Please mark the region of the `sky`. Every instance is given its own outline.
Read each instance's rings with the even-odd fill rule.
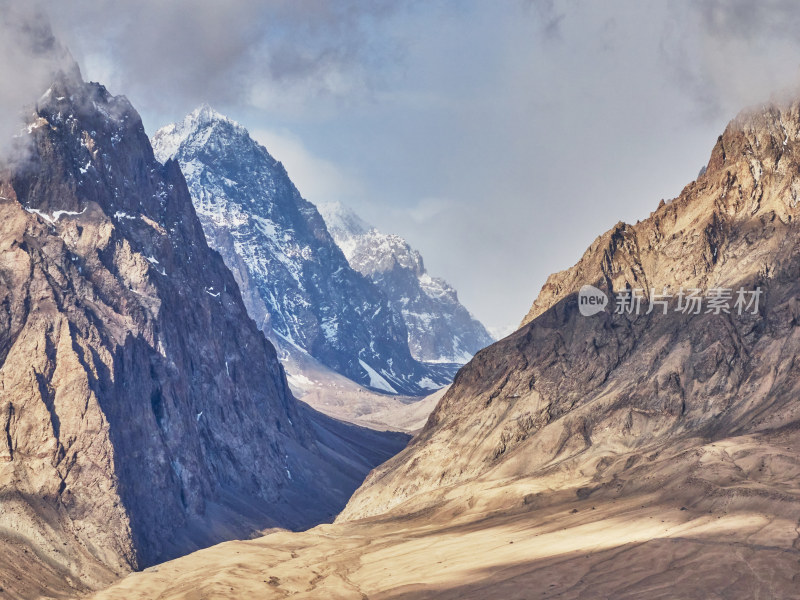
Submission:
[[[572,266],[594,239],[617,222],[645,219],[661,200],[676,197],[706,163],[715,140],[738,110],[769,100],[774,93],[797,89],[800,67],[800,8],[790,1],[676,0],[671,2],[546,0],[375,0],[155,1],[76,0],[67,4],[42,0],[37,9],[81,66],[85,78],[102,82],[115,94],[125,94],[138,109],[150,134],[205,102],[246,126],[283,163],[302,194],[312,202],[342,201],[384,232],[400,234],[422,253],[430,274],[446,278],[458,291],[460,299],[491,331],[506,333],[520,322],[549,274]],[[42,86],[41,50],[19,41],[20,24],[13,9],[30,3],[0,1],[1,109],[7,113]],[[0,137],[14,128],[2,119]]]

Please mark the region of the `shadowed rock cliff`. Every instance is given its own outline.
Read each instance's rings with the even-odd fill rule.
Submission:
[[[333,421],[299,405],[290,394],[274,350],[247,315],[235,281],[219,255],[208,247],[177,162],[156,162],[139,116],[124,97],[113,97],[99,84],[83,83],[77,73],[62,75],[40,100],[20,144],[27,144],[27,160],[0,172],[0,545],[0,587],[25,597],[100,584],[127,570],[140,568],[205,545],[267,527],[304,528],[332,518],[371,468],[401,448],[407,438],[365,431]]]

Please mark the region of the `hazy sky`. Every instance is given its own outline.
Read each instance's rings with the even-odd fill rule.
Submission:
[[[696,176],[727,121],[744,106],[767,100],[773,90],[797,86],[800,63],[800,11],[793,2],[692,1],[646,2],[639,0],[605,2],[498,0],[354,1],[291,0],[204,2],[146,0],[126,3],[99,0],[44,4],[58,37],[68,45],[89,79],[103,81],[113,93],[126,94],[142,114],[149,134],[205,101],[244,124],[285,166],[305,197],[312,201],[341,200],[384,231],[401,234],[421,251],[431,274],[444,277],[458,289],[462,301],[489,327],[500,328],[519,323],[549,273],[571,266],[595,237],[620,220],[631,221],[646,217],[662,198],[672,198]],[[5,53],[4,80],[23,73]],[[14,95],[0,95],[4,107],[26,87],[19,84]]]

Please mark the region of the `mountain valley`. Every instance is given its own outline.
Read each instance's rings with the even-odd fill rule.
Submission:
[[[800,102],[764,105],[741,113],[719,138],[703,175],[637,225],[620,224],[598,238],[574,267],[550,277],[519,330],[480,352],[460,371],[423,428],[406,449],[373,471],[334,523],[299,534],[274,533],[261,539],[210,549],[132,576],[97,596],[101,598],[183,598],[198,590],[221,597],[386,598],[744,598],[796,598],[800,556],[800,409],[796,357],[800,348],[797,311],[800,236],[796,197],[800,182]],[[676,311],[677,292],[664,309],[641,313],[610,308],[590,317],[579,314],[579,289],[590,284],[613,298],[639,288],[646,294],[644,304],[667,295],[665,288],[759,290],[761,302],[748,310]]]
[[[199,600],[203,599],[404,600],[800,600],[800,93],[798,8],[788,4],[672,2],[668,5],[558,3],[181,3],[168,3],[4,3],[0,12],[0,530],[0,600]],[[131,94],[114,96],[96,77]]]

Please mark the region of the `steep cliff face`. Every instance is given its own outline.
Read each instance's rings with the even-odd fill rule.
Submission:
[[[192,198],[210,244],[220,252],[240,283],[249,312],[265,332],[290,353],[292,345],[306,352],[323,364],[367,387],[384,392],[420,395],[449,383],[448,377],[419,363],[410,355],[405,324],[376,286],[352,268],[329,234],[316,208],[301,197],[282,165],[250,137],[247,130],[205,106],[188,115],[184,121],[161,129],[152,140],[160,161],[178,160],[187,178]]]
[[[770,276],[768,266],[778,261],[777,251],[793,241],[792,235],[783,236],[784,231],[792,231],[800,189],[796,173],[800,160],[800,141],[798,131],[797,103],[781,105],[767,105],[743,112],[732,121],[718,139],[704,173],[686,187],[675,201],[662,203],[648,219],[635,225],[620,223],[597,239],[573,268],[550,276],[522,324],[527,324],[580,287],[579,283],[603,282],[605,289],[619,290],[625,287],[662,290],[663,286],[709,288],[719,284]]]
[[[408,332],[408,343],[413,356],[420,361],[463,365],[478,351],[494,341],[483,326],[459,301],[456,290],[441,278],[432,277],[425,268],[422,256],[398,235],[382,233],[366,223],[340,203],[330,203],[318,206],[330,232],[354,269],[372,280],[385,294],[394,310],[402,315]]]
[[[339,519],[346,520],[394,510],[407,513],[452,497],[469,481],[536,479],[562,472],[564,485],[587,485],[585,492],[631,493],[650,484],[652,493],[661,493],[648,473],[661,459],[683,464],[682,452],[715,440],[751,435],[766,448],[774,440],[800,428],[800,378],[796,364],[800,346],[797,297],[800,293],[800,240],[798,196],[800,189],[800,102],[782,106],[769,105],[743,113],[728,126],[714,148],[706,171],[674,200],[663,204],[646,220],[635,225],[619,224],[596,240],[573,268],[550,277],[518,332],[478,353],[461,372],[430,418],[425,429],[405,451],[373,472]],[[695,503],[730,498],[733,489],[760,494],[787,487],[775,472],[739,470],[726,485],[713,478],[700,487],[703,462],[678,472],[679,489],[695,491]],[[612,298],[606,310],[588,318],[579,312],[578,291],[589,283]],[[707,298],[699,314],[677,311],[680,289],[699,288]],[[634,293],[642,288],[642,311],[617,313],[614,299],[622,292]],[[717,289],[730,289],[729,312],[712,310],[707,296]],[[759,304],[739,313],[735,306],[740,288],[748,292],[761,289]],[[650,297],[661,300],[668,285],[668,313],[659,304],[647,315]],[[792,452],[768,460],[785,462]],[[786,502],[797,503],[792,491]]]
[[[131,568],[139,568],[210,543],[272,525],[299,529],[333,517],[369,469],[401,447],[405,440],[342,426],[303,407],[292,398],[274,350],[247,314],[236,283],[217,252],[209,249],[178,164],[156,162],[139,116],[124,97],[112,97],[101,85],[85,83],[74,73],[61,76],[40,100],[26,135],[18,143],[29,143],[28,160],[0,172],[0,521],[4,556],[26,556],[3,567],[1,587],[34,597],[49,585],[44,569],[62,586],[95,585]]]

